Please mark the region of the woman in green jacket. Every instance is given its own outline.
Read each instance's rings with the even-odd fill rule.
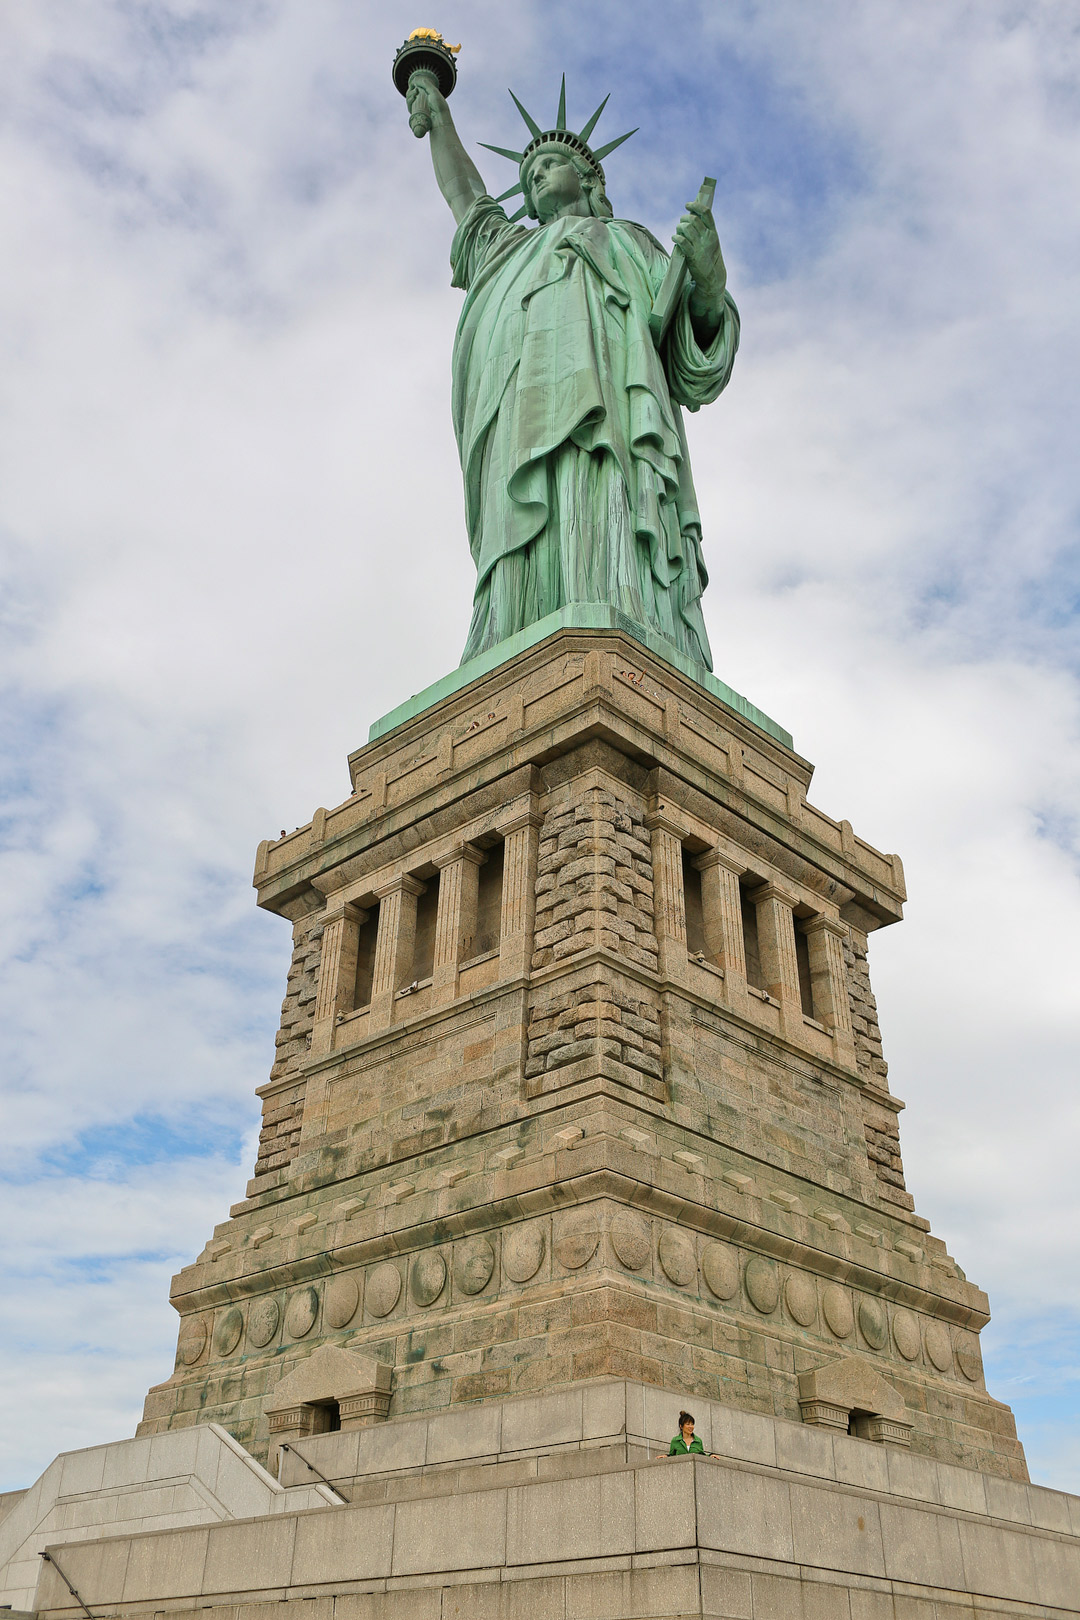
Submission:
[[[667,1454],[669,1457],[690,1454],[705,1454],[702,1441],[694,1435],[695,1419],[689,1412],[682,1411],[679,1415],[679,1433],[671,1440]],[[711,1458],[718,1454],[708,1453]]]

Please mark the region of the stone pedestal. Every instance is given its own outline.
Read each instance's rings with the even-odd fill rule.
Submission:
[[[903,868],[807,801],[812,771],[781,728],[715,681],[700,682],[616,629],[563,628],[503,663],[413,702],[350,759],[351,795],[290,836],[259,847],[258,902],[291,922],[295,942],[254,1180],[171,1292],[181,1319],[175,1372],[148,1395],[140,1435],[162,1434],[213,1418],[263,1460],[289,1412],[311,1440],[325,1423],[353,1421],[348,1379],[298,1403],[286,1397],[313,1352],[336,1347],[383,1369],[361,1416],[394,1420],[619,1377],[784,1421],[853,1432],[894,1450],[1019,1480],[1027,1476],[1010,1413],[984,1389],[978,1337],[989,1311],[907,1194],[867,963],[867,936],[902,917]],[[863,1393],[843,1392],[827,1370],[856,1366]]]
[[[257,855],[258,902],[292,922],[294,949],[253,1181],[171,1292],[180,1320],[175,1372],[149,1394],[138,1438],[60,1459],[0,1517],[0,1602],[51,1617],[180,1615],[307,1620],[317,1600],[322,1620],[676,1620],[978,1620],[1080,1616],[1080,1501],[1029,1485],[1010,1412],[984,1389],[978,1337],[989,1311],[907,1194],[867,962],[868,935],[901,919],[903,868],[806,800],[812,772],[781,728],[729,690],[630,638],[598,609],[595,623],[523,638],[511,663],[485,658],[381,722],[350,762],[351,796]],[[666,1459],[681,1407],[692,1410],[709,1457]]]

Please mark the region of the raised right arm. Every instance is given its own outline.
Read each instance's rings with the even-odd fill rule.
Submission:
[[[458,224],[464,219],[477,199],[486,195],[486,187],[476,167],[466,152],[454,125],[446,100],[438,89],[434,75],[421,69],[410,78],[407,99],[411,127],[419,139],[429,134],[434,172],[440,189]]]

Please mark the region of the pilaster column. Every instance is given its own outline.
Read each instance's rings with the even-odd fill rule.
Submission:
[[[426,887],[420,881],[406,874],[399,875],[375,891],[380,901],[374,965],[370,1016],[372,1029],[388,1027],[392,1020],[394,995],[408,980],[414,953],[416,921],[416,900]]]
[[[682,862],[682,843],[687,834],[685,826],[672,817],[666,806],[660,805],[645,817],[645,824],[651,836],[654,888],[654,924],[659,947],[659,970],[663,978],[685,978],[687,941]]]
[[[543,817],[531,806],[499,823],[497,829],[504,838],[503,883],[500,928],[500,950],[499,979],[519,977],[528,974],[532,961],[539,837]]]
[[[809,920],[805,926],[810,963],[814,1016],[828,1028],[835,1044],[837,1060],[851,1068],[855,1068],[855,1049],[843,949],[847,929],[837,920],[820,915]]]
[[[744,868],[715,847],[695,860],[694,864],[701,874],[702,902],[706,957],[723,968],[725,977],[725,996],[729,1004],[743,1008],[746,1000],[746,965],[739,880]]]
[[[485,853],[474,845],[465,844],[458,847],[437,862],[440,872],[433,969],[433,1003],[443,1003],[454,1000],[458,992],[459,967],[465,944],[475,933],[477,906],[478,868],[486,859]]]
[[[320,967],[310,1049],[313,1056],[327,1053],[332,1049],[334,1029],[339,1015],[352,1010],[357,966],[359,931],[369,914],[349,903],[329,911],[324,921]]]
[[[793,900],[771,881],[753,891],[751,898],[756,908],[762,973],[767,993],[780,1003],[782,1032],[793,1040],[802,1037],[802,1005],[796,953]]]

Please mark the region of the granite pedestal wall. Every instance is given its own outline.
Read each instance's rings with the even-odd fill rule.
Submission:
[[[1018,1479],[1027,1477],[1010,1412],[985,1391],[977,1337],[989,1310],[907,1194],[867,962],[867,936],[902,917],[903,868],[806,801],[811,769],[780,728],[736,699],[726,702],[625,634],[566,629],[406,718],[351,757],[352,795],[289,837],[259,847],[258,902],[292,922],[295,943],[254,1180],[171,1293],[180,1317],[176,1371],[147,1397],[142,1435],[215,1419],[261,1459],[283,1440],[615,1376],[778,1418],[874,1435],[929,1457]],[[327,1345],[357,1357],[340,1390],[320,1373],[306,1399],[275,1400],[276,1387]]]

